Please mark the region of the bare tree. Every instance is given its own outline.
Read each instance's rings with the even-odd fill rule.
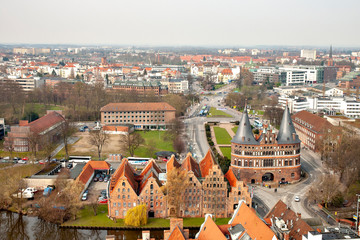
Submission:
[[[328,205],[339,192],[340,183],[335,175],[326,175],[328,176],[324,176],[320,179],[319,184],[317,184],[311,187],[308,193],[309,198],[312,200],[318,201],[324,203],[326,208]]]
[[[27,136],[30,150],[33,153],[35,160],[37,156],[37,152],[39,148],[41,148],[40,144],[41,145],[42,144],[41,140],[41,136],[38,133],[34,132],[29,132]]]
[[[178,136],[174,139],[173,144],[173,146],[176,151],[181,154],[181,153],[185,151],[185,144],[182,138],[180,137],[182,136]]]
[[[68,159],[69,157],[69,152],[68,141],[71,136],[76,132],[76,129],[72,123],[68,120],[63,117],[64,121],[62,125],[60,127],[62,141],[64,145],[65,154],[65,158]]]
[[[145,142],[144,138],[137,132],[135,132],[131,134],[128,134],[120,140],[120,143],[124,145],[131,156],[134,156],[135,151],[139,146]]]
[[[89,138],[90,144],[91,144],[97,147],[98,154],[98,158],[100,161],[101,157],[101,154],[103,146],[107,143],[109,139],[109,135],[108,135],[102,130],[94,130],[90,132],[90,140]]]
[[[179,168],[175,168],[168,172],[167,175],[167,181],[165,187],[163,188],[162,189],[167,198],[168,203],[170,211],[170,215],[180,217],[180,210],[184,200],[183,196],[186,188],[189,186],[189,180],[188,175],[186,171]]]

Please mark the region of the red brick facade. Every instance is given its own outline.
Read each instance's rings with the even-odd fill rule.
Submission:
[[[243,114],[237,133],[232,141],[231,148],[231,168],[235,174],[243,181],[247,183],[260,183],[268,181],[273,182],[278,182],[282,181],[293,182],[300,180],[301,175],[300,152],[300,144],[301,142],[296,133],[288,109],[286,107],[283,117],[278,135],[269,129],[263,129],[259,139],[255,139],[253,135],[247,113]]]
[[[209,151],[200,164],[195,161],[189,153],[180,165],[173,155],[167,164],[167,172],[174,168],[181,168],[188,171],[189,185],[184,191],[182,202],[180,205],[180,213],[181,217],[202,217],[209,213],[214,214],[218,217],[230,217],[233,213],[235,194],[237,199],[244,199],[250,207],[251,205],[251,198],[247,186],[233,175],[226,174],[228,180],[233,187],[229,193],[224,175]],[[149,217],[162,218],[168,217],[172,211],[172,206],[167,206],[166,194],[162,193],[161,186],[166,183],[159,182],[159,174],[163,173],[152,159],[140,174],[136,174],[125,158],[110,180],[109,199],[108,206],[109,216],[116,218],[124,218],[126,214],[127,210],[142,203],[146,204]]]

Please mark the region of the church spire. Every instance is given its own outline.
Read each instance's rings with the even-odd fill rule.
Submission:
[[[287,104],[284,112],[280,127],[277,137],[277,142],[280,144],[289,144],[300,143],[300,141],[297,134],[296,133],[289,111]]]
[[[330,47],[329,58],[332,58],[332,45],[330,45]]]
[[[231,142],[239,144],[246,144],[257,145],[260,143],[256,141],[253,134],[247,112],[247,106],[245,105],[244,111],[241,118],[238,129],[234,137]]]

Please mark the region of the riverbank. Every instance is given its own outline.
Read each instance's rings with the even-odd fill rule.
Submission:
[[[96,229],[159,229],[168,229],[170,226],[170,219],[153,218],[149,218],[147,224],[139,227],[126,226],[123,219],[117,219],[116,222],[112,220],[107,217],[108,211],[107,205],[100,205],[97,210],[97,214],[95,217],[93,210],[87,206],[80,210],[76,220],[71,220],[66,222],[61,225],[61,227],[66,228]],[[184,218],[183,225],[184,223],[184,228],[199,228],[204,221],[204,218]],[[230,218],[216,218],[216,224],[220,225],[227,224]]]

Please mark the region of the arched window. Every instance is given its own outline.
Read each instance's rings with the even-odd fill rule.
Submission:
[[[125,182],[122,182],[122,186],[125,186]]]

